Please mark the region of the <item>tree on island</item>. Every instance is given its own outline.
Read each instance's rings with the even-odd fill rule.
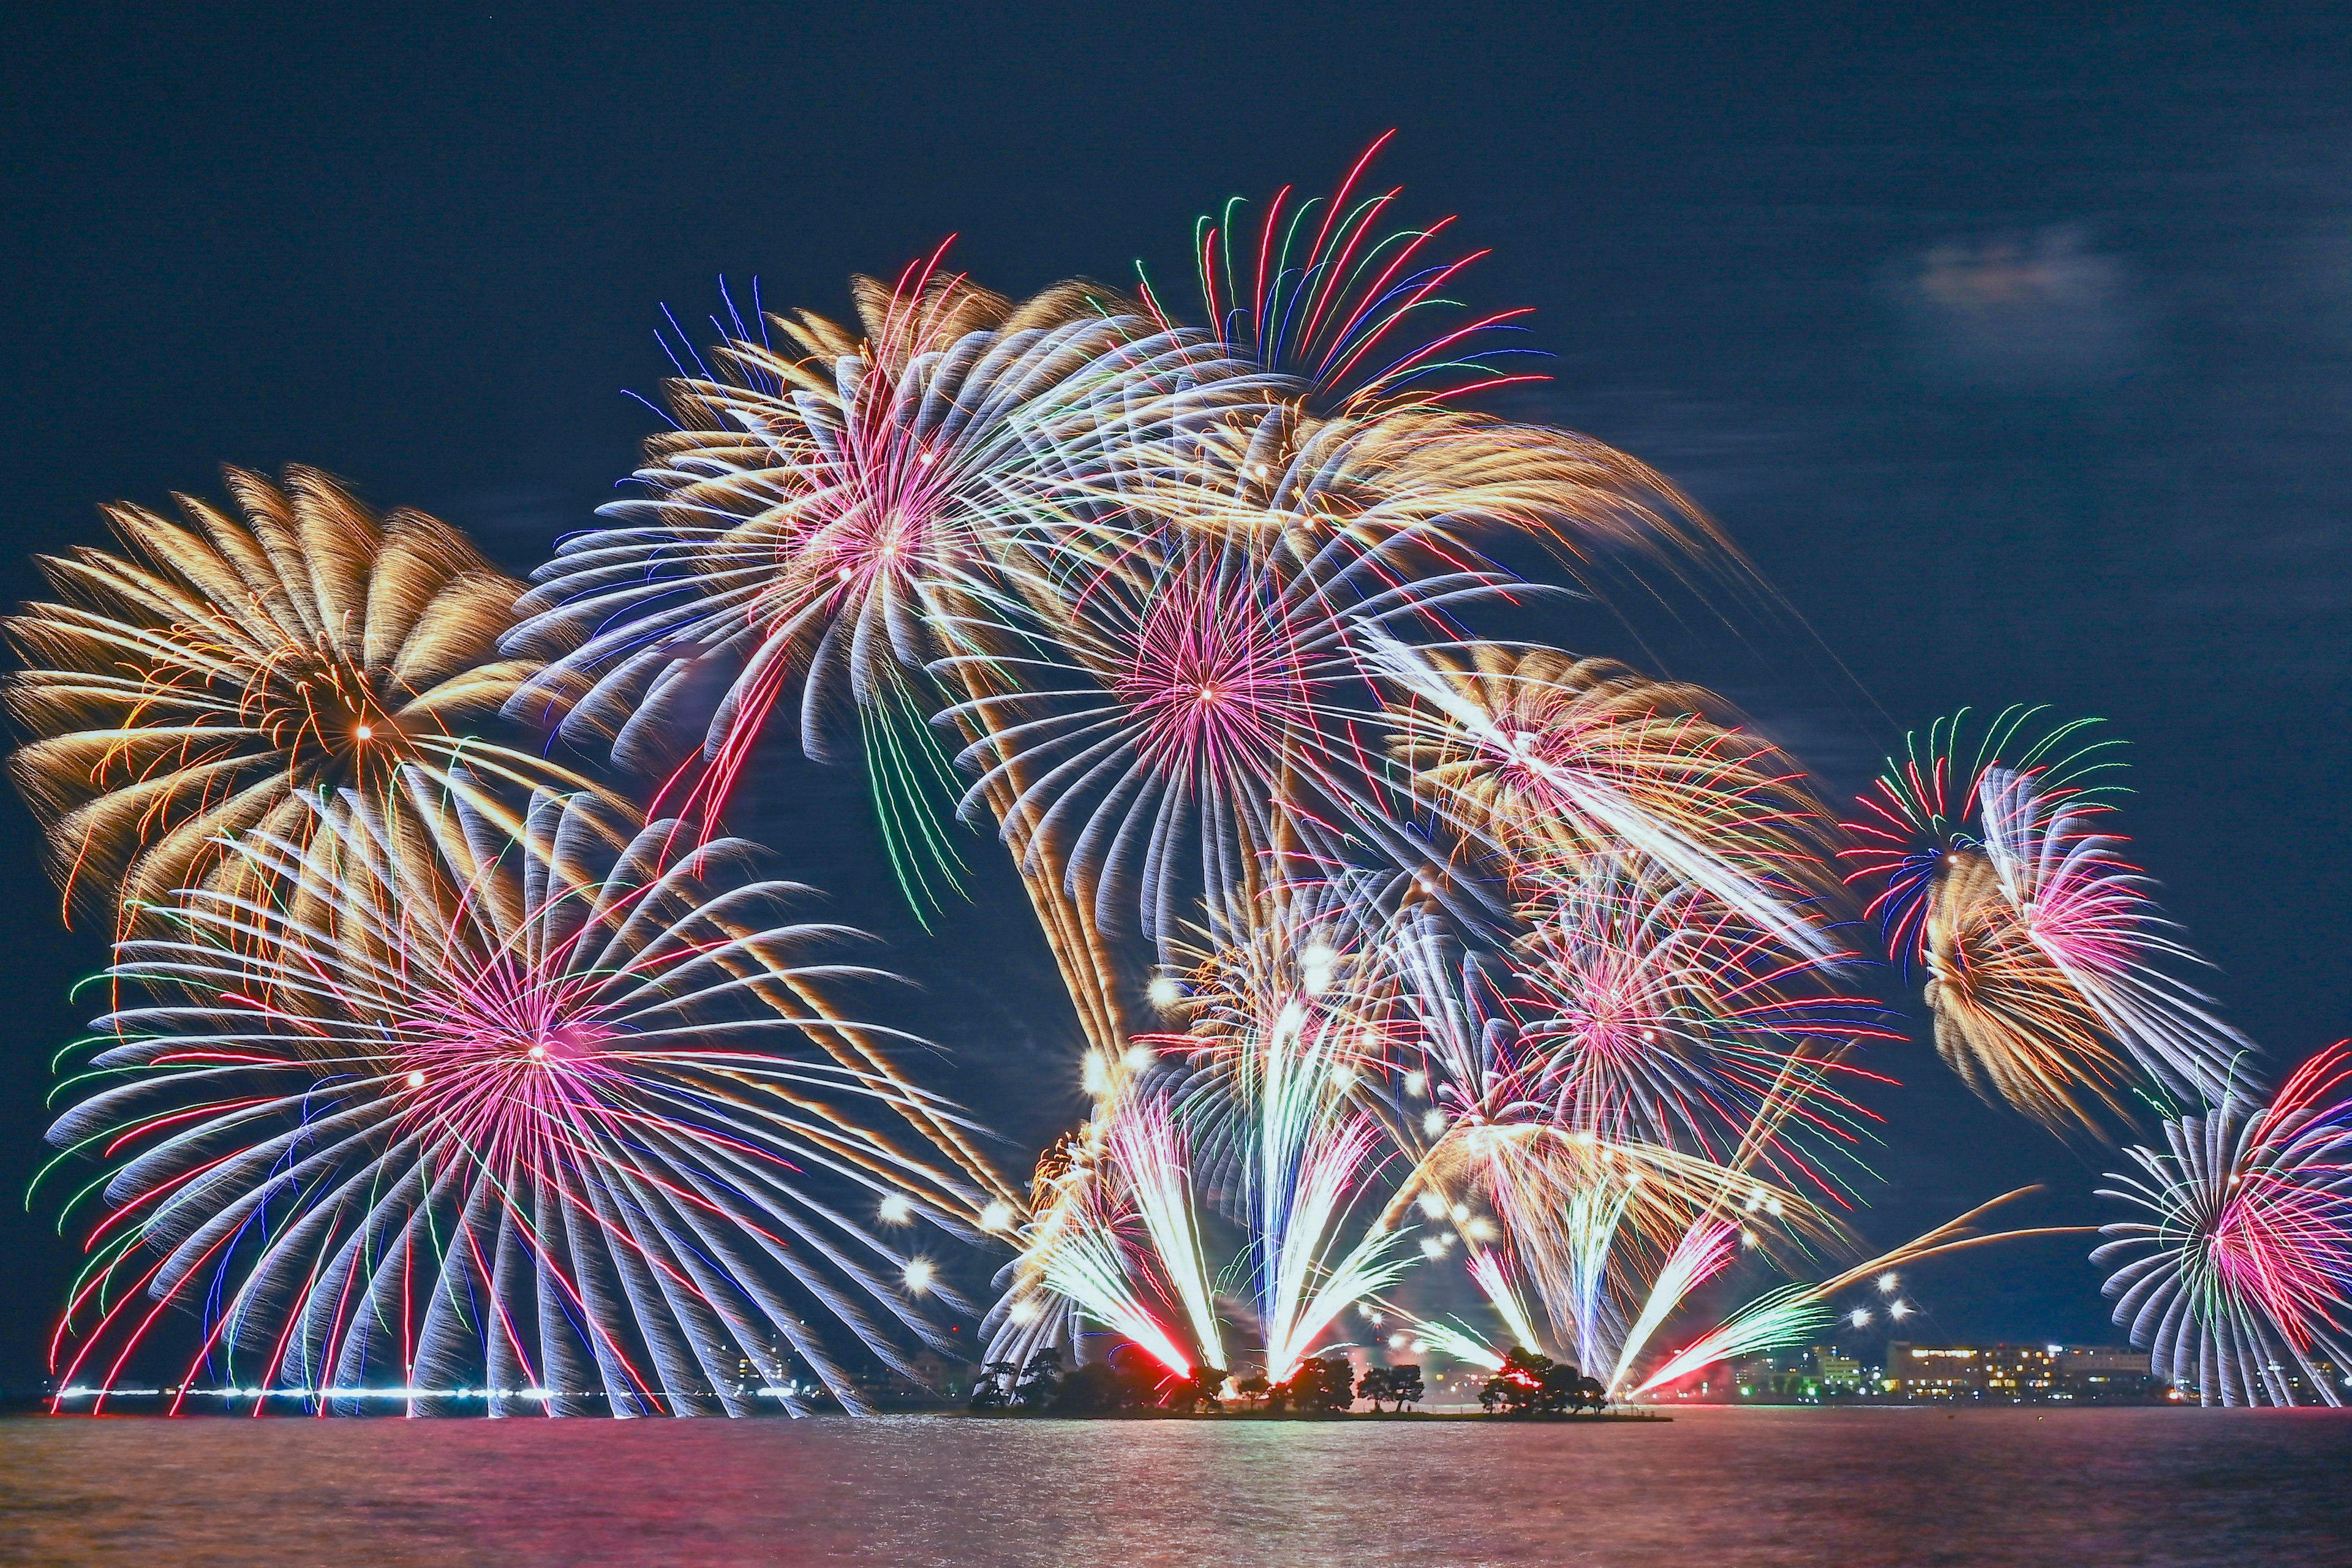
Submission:
[[[1253,1408],[1268,1400],[1272,1391],[1272,1385],[1266,1376],[1261,1373],[1240,1380],[1236,1384],[1236,1393]]]
[[[1189,1377],[1177,1379],[1170,1384],[1162,1402],[1167,1408],[1189,1414],[1203,1408],[1213,1412],[1220,1408],[1220,1395],[1228,1373],[1222,1368],[1202,1366],[1194,1368]]]
[[[1608,1404],[1605,1387],[1571,1363],[1558,1363],[1542,1354],[1514,1345],[1505,1355],[1503,1366],[1481,1391],[1480,1405],[1488,1414],[1526,1415],[1562,1415],[1588,1409],[1598,1413]]]
[[[1040,1411],[1055,1403],[1064,1377],[1063,1353],[1059,1348],[1046,1347],[1034,1352],[1023,1368],[1018,1384],[1013,1388],[1013,1397],[1021,1408]]]
[[[1585,1381],[1580,1368],[1571,1363],[1557,1363],[1545,1369],[1540,1378],[1535,1408],[1541,1414],[1563,1414],[1580,1408],[1581,1402],[1581,1385]]]
[[[969,1399],[970,1408],[976,1411],[1005,1408],[1013,1400],[1016,1383],[1020,1375],[1019,1368],[1012,1362],[993,1362],[986,1363],[974,1382]]]
[[[1549,1357],[1514,1344],[1507,1352],[1501,1367],[1481,1390],[1480,1404],[1488,1414],[1523,1415],[1538,1408],[1544,1396],[1545,1377],[1556,1365]]]
[[[1134,1403],[1132,1383],[1121,1371],[1106,1363],[1095,1363],[1074,1367],[1063,1379],[1053,1407],[1058,1413],[1079,1415],[1106,1414],[1127,1408]]]
[[[1065,1376],[1054,1407],[1058,1412],[1073,1414],[1104,1414],[1159,1405],[1160,1376],[1159,1368],[1132,1345],[1122,1344],[1114,1349],[1107,1361],[1078,1365]]]
[[[1355,1392],[1356,1397],[1370,1404],[1375,1414],[1382,1414],[1382,1402],[1391,1396],[1390,1370],[1382,1367],[1367,1367],[1357,1383]]]
[[[1345,1357],[1308,1358],[1300,1362],[1288,1381],[1272,1389],[1272,1408],[1288,1407],[1300,1412],[1338,1412],[1347,1410],[1356,1399],[1353,1369]]]

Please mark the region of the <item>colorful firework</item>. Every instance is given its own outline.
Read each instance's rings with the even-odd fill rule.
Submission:
[[[1955,765],[1965,716],[1939,724],[1881,780],[1853,825],[1855,876],[1885,881],[1873,905],[1898,954],[1923,963],[1939,1055],[1981,1096],[2011,1104],[2056,1131],[2095,1125],[2103,1110],[2128,1117],[2127,1094],[2143,1078],[2169,1093],[2217,1100],[2250,1043],[2211,1013],[2210,998],[2168,973],[2167,964],[2200,963],[2154,910],[2146,877],[2124,858],[2125,841],[2097,826],[2107,802],[2085,782],[2118,765],[2097,748],[2065,752],[2083,724],[2062,726],[2031,745],[2024,742],[2037,711],[2011,710],[1995,722],[1971,769]]]
[[[682,343],[673,422],[603,528],[565,542],[523,598],[440,523],[371,517],[317,475],[230,479],[249,521],[116,514],[147,566],[89,552],[48,566],[63,598],[9,625],[31,663],[9,700],[37,737],[16,763],[79,896],[119,898],[118,1007],[59,1140],[107,1160],[104,1219],[60,1342],[109,1388],[170,1308],[195,1310],[205,1362],[333,1410],[396,1386],[424,1411],[454,1382],[531,1391],[554,1411],[747,1409],[740,1366],[794,1363],[855,1408],[859,1356],[904,1370],[950,1292],[936,1261],[863,1223],[1019,1243],[985,1326],[998,1358],[1103,1327],[1186,1379],[1232,1364],[1250,1328],[1276,1382],[1421,1263],[1454,1256],[1507,1333],[1643,1391],[1812,1330],[1832,1291],[1892,1264],[1979,1242],[1969,1215],[1858,1268],[1773,1289],[1654,1365],[1651,1346],[1744,1252],[1792,1275],[1836,1247],[1862,1113],[1841,1091],[1876,1016],[1839,991],[1832,827],[1796,768],[1702,690],[1551,649],[1478,640],[1467,624],[1492,605],[1543,595],[1481,553],[1496,538],[1538,542],[1595,597],[1624,573],[1753,584],[1735,551],[1666,479],[1598,442],[1458,407],[1509,374],[1496,315],[1434,327],[1465,264],[1436,255],[1445,226],[1387,232],[1397,193],[1358,193],[1375,145],[1328,204],[1279,197],[1246,236],[1228,212],[1198,237],[1205,327],[1086,283],[1013,302],[925,263],[855,289],[858,323],[730,315],[707,360]],[[2067,727],[2034,745],[2012,711],[1963,771],[1948,724],[1884,782],[1853,854],[1896,949],[1926,964],[1939,1048],[1971,1084],[2057,1126],[2122,1107],[2136,1084],[2212,1094],[2244,1043],[2165,966],[2191,957],[2154,915]],[[1041,1161],[1025,1213],[958,1114],[900,1073],[890,1031],[847,1021],[826,997],[854,977],[718,825],[781,708],[811,758],[862,761],[899,886],[920,916],[942,910],[961,867],[944,812],[992,819],[1022,874],[1086,1034],[1090,1116]],[[2302,1078],[2250,1123],[2230,1100],[2204,1121],[2293,1174],[2221,1196],[2195,1276],[2185,1240],[2125,1289],[2177,1343],[2192,1318],[2243,1392],[2256,1354],[2343,1355],[2342,1110]],[[496,711],[593,742],[661,784],[652,826],[539,759],[463,735]],[[1467,1321],[1400,1312],[1430,1345],[1499,1366]],[[1129,1035],[1144,943],[1150,943],[1163,1035]]]
[[[1403,1232],[1360,1217],[1390,1151],[1380,1121],[1363,1103],[1367,1074],[1383,1061],[1389,981],[1378,926],[1369,922],[1357,882],[1281,884],[1266,892],[1246,940],[1207,954],[1190,977],[1188,1031],[1152,1043],[1184,1054],[1194,1070],[1187,1093],[1191,1108],[1232,1157],[1239,1172],[1248,1263],[1270,1379],[1282,1381],[1349,1304],[1392,1281],[1408,1264]]]
[[[698,731],[709,765],[697,797],[713,812],[726,800],[776,706],[797,691],[799,741],[819,761],[852,754],[844,740],[860,733],[880,789],[901,789],[932,751],[927,724],[941,702],[926,672],[944,654],[1001,647],[988,631],[1016,612],[1024,592],[1019,524],[1065,503],[1070,482],[1155,379],[1199,357],[1111,292],[1071,283],[1017,304],[940,270],[937,256],[887,286],[854,280],[863,336],[808,312],[743,322],[668,387],[676,429],[652,439],[637,480],[649,493],[604,509],[614,525],[566,539],[527,599],[513,646],[561,652],[563,673],[585,676],[586,690],[564,706],[564,727],[609,742],[623,763],[650,769],[665,761],[679,736]],[[898,850],[908,876],[924,847]]]
[[[1344,863],[1343,839],[1367,838],[1405,867],[1423,859],[1396,821],[1399,812],[1360,735],[1380,710],[1360,652],[1364,638],[1390,621],[1436,616],[1498,587],[1492,573],[1466,572],[1388,582],[1391,552],[1410,549],[1410,535],[1367,552],[1350,542],[1326,541],[1303,561],[1289,564],[1189,531],[1138,537],[1110,567],[1077,579],[1056,643],[1034,657],[978,659],[1021,678],[1018,694],[973,700],[951,710],[982,736],[960,760],[981,770],[965,810],[1020,780],[1009,820],[1034,822],[1034,843],[1066,843],[1067,891],[1108,928],[1135,922],[1167,952],[1193,910],[1253,911],[1284,854]]]
[[[1087,1126],[1059,1141],[1041,1163],[1032,1195],[1032,1220],[1003,1299],[990,1319],[992,1360],[1024,1361],[1049,1320],[1040,1302],[1057,1299],[1076,1315],[1125,1334],[1176,1376],[1228,1364],[1192,1172],[1191,1140],[1162,1096],[1133,1089],[1111,1100]]]
[[[1789,1098],[1792,1077],[1805,1079],[1808,1091],[1793,1130],[1847,1142],[1859,1113],[1828,1085],[1844,1056],[1864,1040],[1885,1037],[1866,1001],[1822,993],[1822,965],[1784,956],[1779,946],[1696,888],[1638,876],[1621,862],[1597,862],[1545,900],[1512,959],[1522,997],[1519,1031],[1533,1074],[1529,1090],[1550,1103],[1559,1124],[1609,1141],[1685,1148],[1717,1160],[1731,1156],[1768,1106]]]
[[[282,837],[306,832],[312,819],[301,791],[353,789],[391,809],[402,771],[421,768],[447,790],[464,774],[477,791],[587,784],[541,758],[471,734],[541,669],[535,660],[494,658],[521,585],[498,574],[455,528],[413,510],[376,518],[327,475],[296,466],[280,488],[241,469],[224,471],[243,521],[193,498],[179,497],[183,522],[124,503],[107,510],[129,558],[89,548],[40,563],[59,600],[32,605],[5,624],[9,641],[26,667],[7,679],[7,710],[33,737],[14,754],[12,775],[48,831],[53,868],[78,905],[134,912],[167,900],[174,889],[249,874],[254,864],[221,850],[224,838],[248,830]]]
[[[1195,254],[1202,300],[1221,340],[1251,363],[1292,380],[1346,416],[1436,403],[1524,377],[1503,374],[1492,363],[1504,350],[1480,355],[1466,350],[1527,312],[1517,310],[1475,320],[1429,337],[1417,329],[1422,318],[1456,307],[1444,291],[1484,252],[1447,262],[1433,250],[1452,217],[1425,229],[1382,232],[1383,219],[1402,194],[1401,188],[1359,195],[1360,183],[1393,132],[1367,148],[1331,196],[1291,205],[1291,186],[1272,198],[1253,238],[1238,224],[1239,198],[1196,225]]]
[[[614,525],[564,541],[527,599],[513,645],[562,655],[551,681],[584,680],[576,702],[560,690],[565,731],[605,739],[624,765],[657,769],[683,733],[701,732],[700,774],[688,790],[688,815],[712,820],[738,783],[773,710],[797,690],[799,739],[812,758],[837,757],[853,714],[886,843],[908,901],[923,916],[955,885],[960,861],[943,825],[952,784],[932,723],[952,698],[966,743],[978,743],[1002,675],[983,654],[1005,654],[1052,593],[1027,542],[1092,506],[1139,437],[1215,397],[1222,372],[1194,334],[1167,332],[1116,294],[1074,282],[1017,304],[938,270],[936,256],[887,288],[861,278],[854,285],[863,336],[810,313],[734,321],[727,342],[670,386],[677,429],[649,442],[644,499],[606,508]],[[1024,865],[1024,881],[1091,1045],[1116,1055],[1123,1035],[1117,973],[1086,905],[1064,895],[1060,846],[1040,835],[1024,763],[1013,760],[992,782],[985,802]]]
[[[1417,1158],[1391,1210],[1416,1198],[1431,1217],[1450,1217],[1474,1240],[1483,1239],[1543,1301],[1556,1344],[1592,1369],[1629,1356],[1689,1289],[1721,1265],[1701,1243],[1727,1234],[1764,1253],[1803,1255],[1839,1240],[1842,1229],[1824,1207],[1780,1184],[1768,1172],[1781,1161],[1811,1173],[1812,1163],[1793,1158],[1790,1125],[1844,1142],[1855,1112],[1828,1084],[1867,1026],[1783,1047],[1771,1076],[1738,1100],[1719,1129],[1728,1138],[1713,1157],[1695,1147],[1682,1118],[1603,1133],[1578,1097],[1562,1091],[1577,1074],[1606,1069],[1593,1043],[1517,996],[1503,966],[1459,948],[1424,911],[1400,921],[1393,952],[1409,1043],[1391,1069],[1397,1085],[1392,1135]],[[1520,1343],[1532,1341],[1482,1274],[1478,1280]],[[1853,1005],[1837,1000],[1815,1020],[1828,1020]]]
[[[671,856],[676,823],[635,824],[593,797],[539,795],[515,837],[467,807],[462,792],[434,817],[432,844],[402,843],[356,795],[304,802],[319,819],[307,834],[245,837],[234,851],[271,884],[316,886],[325,926],[299,925],[269,903],[215,889],[191,889],[160,913],[166,932],[124,940],[108,982],[131,998],[100,1022],[96,1058],[50,1137],[70,1153],[103,1152],[110,1171],[87,1189],[109,1205],[59,1336],[62,1382],[113,1386],[147,1331],[174,1308],[202,1313],[202,1346],[183,1384],[209,1361],[235,1385],[294,1386],[337,1408],[371,1385],[541,1391],[548,1413],[745,1411],[744,1360],[772,1387],[789,1357],[855,1409],[862,1399],[838,1340],[910,1372],[908,1344],[951,1342],[926,1319],[920,1287],[931,1266],[851,1217],[859,1205],[898,1199],[956,1237],[976,1237],[992,1193],[947,1107],[908,1086],[883,1050],[891,1032],[845,1020],[824,993],[864,972],[830,954],[840,928],[789,921],[783,908],[805,889],[757,876],[740,842],[721,840]],[[411,770],[402,785],[428,799],[435,781]]]
[[[1832,947],[1806,906],[1819,887],[1826,823],[1792,768],[1769,744],[1699,716],[1717,701],[1697,688],[1651,680],[1609,660],[1578,659],[1554,650],[1478,644],[1455,649],[1412,648],[1390,642],[1375,650],[1380,670],[1396,689],[1394,750],[1414,785],[1508,882],[1528,892],[1634,858],[1706,893],[1798,951],[1820,958]]]
[[[1979,1206],[1884,1254],[1821,1280],[1792,1282],[1765,1293],[1735,1311],[1717,1328],[1661,1362],[1628,1391],[1633,1398],[1669,1386],[1724,1360],[1806,1342],[1835,1318],[1824,1303],[1829,1297],[1876,1274],[1974,1247],[2040,1236],[2067,1234],[2082,1227],[2042,1227],[1987,1234],[1975,1231],[1979,1218],[2034,1189],[2019,1189]],[[1621,1361],[1617,1376],[1625,1378],[1625,1362]]]
[[[2217,1108],[2165,1123],[2167,1149],[2130,1148],[2135,1173],[2110,1175],[2102,1194],[2132,1204],[2150,1217],[2103,1226],[2108,1240],[2091,1255],[2097,1265],[2124,1260],[2104,1287],[2134,1344],[2152,1348],[2156,1373],[2195,1387],[2202,1405],[2343,1404],[2337,1383],[2352,1362],[2352,1052],[2339,1043],[2302,1066],[2265,1106],[2228,1092]]]

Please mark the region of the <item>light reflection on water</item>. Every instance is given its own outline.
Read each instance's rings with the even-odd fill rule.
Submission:
[[[792,1422],[0,1421],[0,1563],[45,1564],[729,1564],[824,1563],[981,1565],[1666,1563],[1735,1568],[1761,1564],[2352,1564],[2346,1498],[2352,1471],[2352,1413],[1683,1409],[1672,1425],[1071,1423],[909,1418]]]

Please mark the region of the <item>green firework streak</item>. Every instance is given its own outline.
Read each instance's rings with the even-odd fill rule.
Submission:
[[[934,736],[921,704],[904,682],[893,680],[858,709],[876,815],[895,876],[911,911],[925,929],[949,899],[967,897],[961,879],[969,871],[950,837],[947,818],[958,794],[952,764]]]

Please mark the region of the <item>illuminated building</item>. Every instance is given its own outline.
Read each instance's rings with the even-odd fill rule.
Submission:
[[[1822,1396],[1849,1396],[1861,1393],[1864,1384],[1863,1368],[1857,1360],[1839,1354],[1833,1348],[1813,1347],[1812,1358],[1820,1393]]]
[[[1926,1346],[1899,1342],[1890,1344],[1879,1392],[1910,1401],[1960,1403],[2140,1403],[2166,1395],[2165,1384],[2152,1374],[2148,1352],[2123,1347],[2041,1345]]]

